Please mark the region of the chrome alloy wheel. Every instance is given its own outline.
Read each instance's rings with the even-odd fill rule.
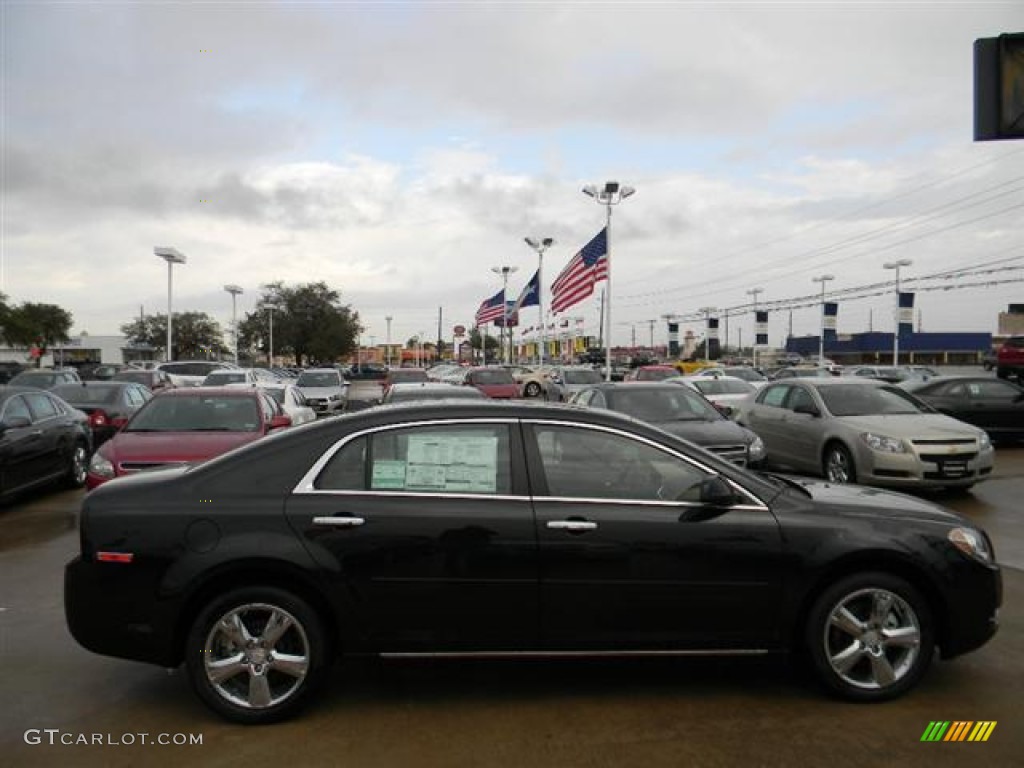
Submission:
[[[836,484],[844,484],[854,482],[856,476],[852,458],[846,448],[838,445],[828,450],[825,463],[825,475],[827,480]]]
[[[205,675],[210,686],[220,697],[239,707],[257,710],[275,706],[288,700],[302,685],[310,666],[310,644],[303,626],[292,614],[277,606],[264,603],[250,603],[235,607],[213,623],[203,650]]]
[[[67,476],[66,483],[73,488],[77,488],[84,485],[87,477],[89,457],[85,446],[80,443],[76,443],[72,450]]]
[[[830,611],[822,639],[826,656],[831,669],[844,683],[859,689],[875,691],[885,690],[898,683],[913,670],[921,649],[921,626],[919,618],[909,603],[896,593],[880,588],[868,588],[855,591],[841,598]]]

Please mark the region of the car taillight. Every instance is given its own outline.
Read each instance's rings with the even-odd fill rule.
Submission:
[[[97,409],[90,414],[89,419],[89,423],[91,427],[97,427],[106,425],[108,422],[107,414],[102,410]]]

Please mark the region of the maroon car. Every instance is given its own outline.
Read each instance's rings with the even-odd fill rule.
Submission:
[[[166,391],[152,398],[131,419],[125,427],[93,454],[86,479],[87,488],[92,489],[111,479],[143,470],[203,461],[260,438],[269,432],[291,425],[291,420],[274,400],[261,390],[252,388],[212,388],[181,388]]]
[[[478,367],[467,369],[462,383],[467,386],[474,386],[490,398],[497,399],[510,399],[518,397],[519,393],[518,386],[509,370],[497,367]]]
[[[75,408],[87,414],[93,435],[93,449],[97,448],[114,436],[145,403],[153,397],[152,391],[141,385],[129,382],[97,381],[99,380],[59,385],[50,390]]]

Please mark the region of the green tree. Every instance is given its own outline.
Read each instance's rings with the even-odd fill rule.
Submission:
[[[68,338],[73,320],[71,313],[57,305],[27,302],[13,307],[6,304],[6,297],[2,297],[0,304],[0,331],[4,342],[11,346],[24,348],[38,345],[43,353],[55,344],[65,342]]]
[[[172,359],[208,359],[222,356],[228,353],[219,324],[208,314],[197,312],[173,313],[172,336]],[[121,332],[134,344],[145,344],[166,352],[167,324],[167,315],[157,314],[136,319],[120,327]]]
[[[292,287],[276,282],[263,286],[256,310],[246,315],[239,323],[239,346],[267,355],[270,345],[270,323],[273,322],[273,354],[294,356],[297,366],[309,360],[327,363],[355,352],[359,335],[363,329],[359,321],[359,315],[348,305],[341,304],[339,292],[321,281]]]

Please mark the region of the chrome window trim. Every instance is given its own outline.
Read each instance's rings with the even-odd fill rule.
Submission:
[[[651,439],[615,428],[602,425],[532,417],[522,419],[524,424],[537,424],[589,429],[612,434],[643,443],[653,448],[692,465],[709,475],[717,475],[723,478],[730,486],[751,501],[751,505],[732,505],[722,509],[753,509],[769,511],[768,505],[747,489],[698,460],[678,452]],[[582,499],[559,497],[548,497],[534,496],[534,500],[579,501],[590,503],[624,503],[663,506],[704,506],[699,502],[681,502],[664,500],[598,499]]]
[[[588,498],[545,496],[451,493],[379,490],[317,489],[313,482],[329,461],[350,442],[368,435],[413,427],[428,426],[496,424],[515,425],[520,423],[590,429],[638,441],[675,458],[695,466],[708,475],[720,475],[736,491],[748,499],[751,503],[731,505],[722,509],[769,511],[768,505],[747,489],[698,461],[649,439],[616,428],[561,419],[493,417],[469,417],[419,420],[369,427],[341,438],[319,457],[291,492],[295,495],[318,496],[368,496],[386,498],[440,498],[477,500],[488,499],[511,501],[540,501],[562,503],[603,504],[633,504],[641,506],[687,508],[705,506],[698,502],[663,500]]]
[[[314,486],[315,479],[338,451],[351,442],[367,435],[419,426],[469,425],[478,424],[517,424],[520,419],[505,417],[472,417],[468,418],[450,418],[407,421],[367,428],[343,437],[325,451],[301,479],[291,493],[298,495],[354,495],[430,497],[479,499],[483,498],[528,499],[528,496],[501,496],[490,494],[462,494],[424,493],[412,491],[389,491],[373,490],[319,489]]]

